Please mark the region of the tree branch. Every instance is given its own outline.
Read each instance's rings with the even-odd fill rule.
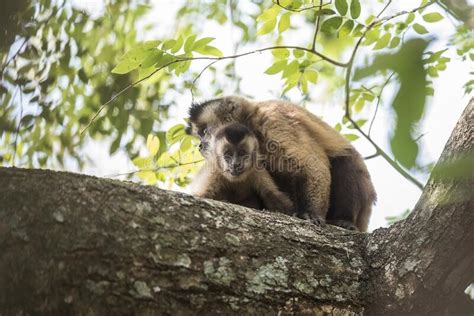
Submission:
[[[273,3],[284,9],[288,11],[295,12],[302,12],[308,10],[316,9],[316,8],[320,9],[324,7],[325,6],[330,5],[332,2],[332,0],[328,1],[328,2],[323,4],[321,0],[319,5],[314,5],[297,9],[293,9],[289,7],[286,7],[280,4],[280,0],[275,1],[277,2],[273,1]]]
[[[255,314],[259,315],[296,314],[306,310],[314,313],[328,311],[340,314],[361,313],[367,278],[362,255],[363,234],[329,226],[321,228],[299,219],[282,214],[258,211],[235,205],[210,200],[198,199],[185,194],[129,183],[74,174],[49,171],[0,168],[0,250],[0,313],[7,315],[44,313],[55,315],[78,315],[94,313],[98,315],[191,314]]]
[[[316,17],[316,24],[313,39],[312,46],[312,50],[315,51],[316,46],[317,36],[319,31],[320,23],[320,17],[322,16],[318,14]],[[322,0],[320,0],[320,7],[322,7]]]
[[[452,174],[441,175],[435,171],[448,164],[453,164],[474,154],[474,144],[472,140],[472,118],[474,114],[474,98],[465,109],[452,134],[415,208],[406,220],[397,223],[387,229],[378,230],[369,236],[367,247],[369,264],[374,268],[371,282],[375,301],[366,311],[369,315],[471,315],[474,310],[474,302],[463,292],[473,280],[474,262],[474,252],[472,248],[474,241],[474,215],[473,178],[465,175],[471,171],[467,170],[459,175]]]
[[[347,63],[345,81],[345,116],[351,123],[357,131],[373,145],[379,155],[383,157],[392,167],[404,177],[415,185],[422,191],[424,185],[411,175],[393,159],[381,148],[372,140],[370,136],[366,134],[356,122],[352,119],[350,109],[350,84],[353,65],[357,51],[369,30],[390,20],[399,16],[423,9],[436,2],[437,1],[433,1],[409,11],[404,11],[388,17],[373,21],[365,30],[355,45],[349,60]],[[378,15],[379,16],[387,7],[386,5]]]
[[[91,125],[97,118],[105,107],[130,89],[153,76],[161,70],[173,64],[182,62],[198,60],[206,60],[219,61],[229,59],[233,59],[253,54],[271,50],[282,49],[294,49],[301,50],[309,52],[318,56],[324,60],[337,66],[346,67],[346,64],[339,62],[328,57],[318,52],[318,51],[307,48],[296,46],[272,46],[234,55],[219,57],[200,57],[178,58],[161,66],[145,77],[132,83],[128,85],[116,94],[110,99],[99,107],[98,111],[94,115],[90,120],[84,129],[80,132],[81,136]]]
[[[328,225],[322,227],[282,214],[255,210],[231,204],[197,198],[184,194],[136,184],[55,171],[8,168],[0,168],[0,313],[7,315],[27,314],[78,315],[88,314],[141,315],[162,314],[183,315],[190,314],[293,315],[309,314],[356,315],[471,315],[474,305],[464,293],[474,269],[474,221],[472,188],[474,183],[472,178],[443,177],[434,172],[415,209],[409,217],[387,229],[379,229],[370,234],[357,233]],[[438,166],[455,162],[461,157],[473,154],[472,130],[473,100],[464,112],[444,150]]]

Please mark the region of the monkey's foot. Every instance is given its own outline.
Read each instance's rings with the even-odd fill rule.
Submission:
[[[325,219],[319,216],[315,215],[311,215],[308,213],[304,213],[297,217],[299,217],[308,221],[318,226],[324,226],[326,222]]]

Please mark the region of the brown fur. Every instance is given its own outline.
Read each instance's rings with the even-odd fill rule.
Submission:
[[[348,228],[356,228],[366,232],[372,206],[376,196],[368,171],[362,158],[347,140],[330,126],[305,109],[284,101],[253,102],[240,97],[223,97],[196,106],[191,111],[189,132],[196,135],[205,128],[212,129],[233,120],[246,125],[256,134],[260,144],[260,150],[266,159],[266,166],[271,176],[281,190],[289,195],[297,210],[298,216],[311,219],[314,223],[320,223],[327,219],[331,223]],[[203,155],[207,155],[205,145],[211,133],[201,134],[201,140],[203,144]]]
[[[287,195],[280,191],[270,175],[265,168],[256,168],[256,164],[258,159],[258,142],[254,135],[248,135],[240,142],[239,146],[245,146],[251,157],[249,164],[242,175],[236,178],[231,176],[226,172],[225,163],[222,159],[224,154],[223,151],[224,146],[231,147],[235,147],[235,145],[230,143],[224,136],[217,137],[226,126],[215,131],[214,136],[210,142],[209,154],[205,164],[200,171],[193,182],[194,194],[201,197],[224,201],[257,209],[264,209],[278,211],[289,214],[294,214],[294,209],[293,204]]]

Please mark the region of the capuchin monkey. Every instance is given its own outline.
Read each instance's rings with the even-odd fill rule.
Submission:
[[[343,136],[327,124],[305,109],[284,101],[276,101],[254,102],[241,97],[232,96],[214,99],[203,103],[193,104],[189,111],[187,133],[201,138],[200,151],[206,159],[211,159],[214,153],[210,145],[214,131],[223,125],[233,122],[237,122],[247,127],[255,136],[259,144],[259,151],[264,157],[266,169],[280,190],[289,196],[294,205],[297,216],[307,219],[316,224],[322,224],[326,221],[331,224],[354,230],[367,231],[372,206],[376,199],[376,194],[363,158]]]
[[[263,164],[259,165],[258,141],[250,130],[244,125],[237,123],[230,123],[217,129],[208,142],[208,153],[205,164],[200,171],[193,182],[193,188],[194,194],[201,197],[224,201],[257,209],[266,209],[291,214],[295,213],[293,204],[287,195],[280,191]]]

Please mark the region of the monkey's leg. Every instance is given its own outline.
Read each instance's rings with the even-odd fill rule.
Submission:
[[[307,219],[317,225],[324,224],[329,205],[330,189],[331,176],[329,168],[316,160],[307,161],[300,173],[300,180],[296,182],[299,184],[297,189],[300,190],[301,205],[298,210],[298,215],[302,218]]]
[[[286,193],[281,192],[267,171],[263,170],[264,171],[258,171],[255,181],[255,186],[260,198],[263,202],[263,205],[265,209],[277,211],[281,211],[286,214],[293,214],[295,210],[294,209],[294,205]]]
[[[372,206],[376,198],[376,194],[370,178],[369,174],[362,157],[353,148],[350,156],[335,157],[331,159],[331,194],[329,211],[327,215],[327,222],[350,230],[356,227],[363,232],[367,231],[368,222],[370,217]]]

